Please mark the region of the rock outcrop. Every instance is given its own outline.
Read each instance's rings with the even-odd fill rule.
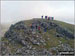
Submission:
[[[29,26],[26,25],[24,21],[21,21],[15,24],[10,26],[9,30],[5,33],[4,37],[8,39],[8,41],[14,45],[19,44],[21,44],[23,47],[19,49],[20,48],[16,49],[15,47],[16,51],[15,54],[26,54],[24,55],[31,54],[35,54],[33,53],[38,54],[47,55],[45,54],[51,55],[51,53],[45,48],[38,49],[32,45],[39,46],[41,45],[44,46],[46,45],[46,40],[42,37],[40,33],[39,34],[35,28],[34,27],[34,31],[31,30]],[[59,33],[59,38],[61,36],[65,36],[71,39],[75,38],[74,37],[74,35],[63,28],[53,22],[40,21],[36,20],[38,21],[33,21],[32,24],[35,24],[36,26],[36,24],[41,26],[41,30],[43,34],[44,33],[43,30],[45,28],[47,28],[47,30],[56,29],[56,32]]]
[[[56,32],[57,32],[62,35],[66,37],[67,38],[74,39],[74,34],[70,32],[66,29],[63,28],[59,26],[57,27],[56,28]]]

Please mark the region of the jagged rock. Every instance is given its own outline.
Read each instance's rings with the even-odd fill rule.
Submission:
[[[56,37],[63,37],[62,34],[60,34],[56,33]]]
[[[74,39],[74,34],[71,33],[67,30],[66,30],[63,28],[59,26],[56,28],[56,30],[58,33],[71,39]]]
[[[10,50],[9,46],[7,46],[8,44],[8,42],[1,42],[1,55],[10,54],[11,53]]]

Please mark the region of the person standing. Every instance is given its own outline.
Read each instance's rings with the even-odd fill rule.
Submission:
[[[48,17],[48,20],[50,20],[50,17]]]
[[[40,26],[38,26],[38,32],[42,32],[40,30]]]
[[[44,32],[47,32],[47,27],[45,27],[44,30]]]
[[[47,16],[45,16],[45,19],[47,19]]]
[[[43,16],[40,17],[43,19]]]
[[[32,29],[32,32],[34,28],[33,24],[30,24],[30,28]]]
[[[38,30],[40,31],[40,26],[38,26]]]
[[[37,27],[38,27],[36,23],[36,29],[37,31]]]
[[[52,17],[52,20],[54,20],[54,17]]]

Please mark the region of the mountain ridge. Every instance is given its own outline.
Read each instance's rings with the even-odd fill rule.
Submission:
[[[38,51],[40,51],[41,54],[45,54],[45,53],[50,55],[52,52],[52,54],[56,54],[58,49],[58,51],[61,50],[69,50],[67,51],[72,50],[73,50],[74,46],[73,48],[74,38],[72,28],[73,29],[72,27],[68,29],[67,25],[68,26],[66,23],[67,26],[62,26],[61,24],[63,23],[60,23],[60,25],[58,25],[59,23],[54,20],[52,21],[47,20],[43,19],[45,20],[41,19],[37,19],[37,21],[35,18],[34,20],[24,21],[17,22],[16,24],[10,26],[9,30],[7,31],[2,39],[2,41],[4,41],[10,44],[8,45],[6,45],[10,48],[11,54],[17,53],[24,54],[24,53],[27,54],[29,53],[26,53],[22,50],[23,46],[25,51],[26,49],[24,48],[26,48],[30,51],[31,48],[33,53],[34,47],[36,52],[38,55]],[[41,30],[40,31],[36,29],[35,28],[33,32],[31,28],[30,29],[30,24],[33,24],[31,23],[38,24],[41,26]],[[48,29],[45,33],[44,31],[44,26],[49,28],[46,29]],[[72,32],[72,33],[70,33],[67,31],[66,31],[65,27],[66,28]],[[44,50],[45,52],[39,50],[41,47],[43,48],[40,50]],[[21,51],[17,52],[19,48],[21,49],[19,50]],[[42,27],[41,24],[44,24]],[[11,44],[12,47],[10,47]],[[15,49],[13,49],[14,46]],[[63,43],[63,47],[62,45]],[[63,34],[64,33],[66,34]],[[61,48],[62,47],[64,48]]]

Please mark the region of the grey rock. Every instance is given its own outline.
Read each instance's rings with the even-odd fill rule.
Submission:
[[[74,34],[71,33],[67,30],[66,30],[63,28],[59,26],[59,27],[56,28],[56,31],[60,34],[65,36],[71,39],[74,39]]]

